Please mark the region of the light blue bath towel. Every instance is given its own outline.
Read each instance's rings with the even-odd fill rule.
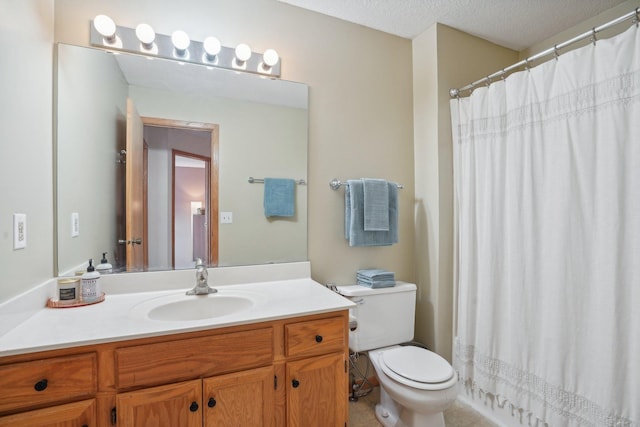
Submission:
[[[388,184],[386,180],[378,179],[362,178],[363,184],[364,203],[363,207],[364,223],[364,231],[389,231],[389,199]]]
[[[290,217],[294,216],[295,208],[294,202],[295,182],[293,179],[274,178],[264,178],[264,213],[266,217]]]
[[[345,237],[349,242],[349,246],[387,246],[398,242],[398,191],[397,184],[390,182],[387,183],[388,187],[389,203],[388,209],[389,213],[389,231],[366,231],[364,228],[364,192],[362,179],[348,180],[345,190]]]

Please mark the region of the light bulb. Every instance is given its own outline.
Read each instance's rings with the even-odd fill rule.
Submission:
[[[190,39],[187,33],[178,29],[177,31],[173,32],[172,37],[171,35],[172,42],[174,46],[179,53],[183,53],[190,45]]]
[[[98,32],[106,41],[111,42],[115,41],[116,26],[113,20],[109,17],[105,15],[98,15],[94,18],[93,23],[94,27]]]
[[[144,23],[140,23],[136,28],[136,35],[138,39],[142,44],[147,49],[151,47],[155,39],[156,34],[152,27],[148,24]]]
[[[247,61],[251,56],[252,55],[251,48],[246,44],[240,44],[236,47],[235,52],[235,54],[238,61],[243,62]]]
[[[279,58],[279,56],[277,52],[273,49],[268,49],[264,52],[263,57],[263,61],[265,66],[268,67],[273,67],[278,62]]]
[[[219,54],[221,50],[221,46],[220,42],[217,38],[213,37],[207,37],[203,42],[203,46],[206,53],[209,57],[214,57]]]

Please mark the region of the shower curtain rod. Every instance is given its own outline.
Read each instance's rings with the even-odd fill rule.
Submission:
[[[455,98],[459,97],[461,93],[474,88],[482,84],[490,84],[492,80],[498,77],[502,77],[509,72],[523,66],[528,66],[529,62],[537,60],[553,53],[557,58],[559,50],[584,39],[591,37],[594,45],[597,39],[595,35],[599,32],[621,23],[628,19],[633,18],[636,24],[640,23],[640,7],[623,15],[597,27],[593,27],[591,30],[579,35],[564,42],[557,44],[550,48],[536,54],[483,78],[458,89],[452,88],[449,92],[451,97]]]

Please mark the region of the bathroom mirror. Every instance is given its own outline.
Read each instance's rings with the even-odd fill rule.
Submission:
[[[265,218],[263,207],[264,184],[259,181],[266,177],[289,178],[307,181],[308,87],[303,84],[186,63],[62,44],[58,44],[56,57],[55,148],[56,261],[58,275],[68,275],[84,268],[91,257],[97,265],[104,251],[116,271],[151,271],[194,267],[196,258],[205,259],[211,267],[302,261],[307,259],[307,188],[304,182],[295,185],[295,216]],[[138,230],[127,230],[134,223]],[[259,178],[251,184],[249,177]]]

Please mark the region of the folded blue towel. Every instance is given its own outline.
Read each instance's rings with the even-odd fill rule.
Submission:
[[[393,287],[397,284],[396,283],[395,281],[387,281],[371,282],[367,282],[357,281],[357,285],[368,287],[373,289],[382,288]]]
[[[398,191],[397,184],[388,181],[389,211],[389,231],[365,231],[364,226],[364,192],[362,180],[358,179],[356,180],[348,180],[345,190],[345,237],[349,242],[349,246],[387,246],[398,242],[398,202],[397,197]]]
[[[295,209],[294,203],[295,181],[292,179],[270,178],[264,178],[264,213],[266,217],[272,217],[276,216],[285,217],[293,217]]]
[[[381,269],[366,269],[362,270],[357,270],[357,284],[362,286],[366,286],[372,288],[377,288],[392,287],[396,285],[395,277],[395,273]]]
[[[363,269],[357,271],[357,277],[359,278],[373,280],[394,280],[395,273],[386,270],[380,269]]]
[[[375,179],[363,178],[364,211],[364,231],[389,231],[389,194],[387,181],[382,179]]]

